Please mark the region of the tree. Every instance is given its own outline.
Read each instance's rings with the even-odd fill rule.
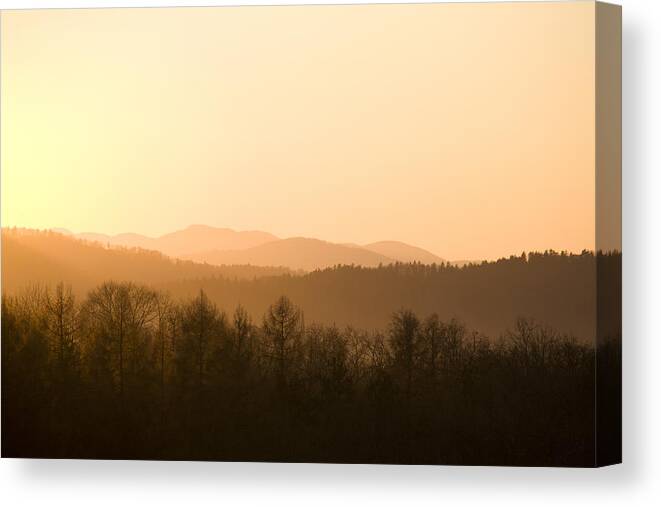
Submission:
[[[51,349],[55,354],[59,375],[64,376],[66,372],[75,366],[77,352],[76,345],[76,334],[78,330],[78,310],[75,304],[75,299],[69,286],[65,288],[63,283],[59,283],[56,287],[54,294],[46,290],[44,302],[46,317],[46,327],[51,340]]]
[[[96,346],[112,356],[116,356],[116,366],[111,366],[111,371],[116,371],[120,400],[124,401],[126,364],[128,357],[133,367],[139,358],[139,353],[142,348],[139,342],[144,339],[148,327],[157,317],[157,296],[156,292],[146,287],[129,283],[106,282],[90,293],[83,310],[92,326],[96,341]]]
[[[252,325],[251,320],[247,312],[243,306],[238,305],[234,313],[233,320],[235,341],[234,345],[235,351],[235,359],[239,368],[244,367],[250,352],[250,343],[249,343]]]
[[[525,375],[529,374],[533,371],[542,371],[547,367],[552,355],[559,344],[559,340],[555,332],[549,328],[538,324],[531,320],[519,318],[516,323],[515,331],[507,333],[506,337],[511,342],[511,355],[519,364],[523,369]]]
[[[174,305],[167,294],[163,293],[157,293],[155,299],[156,327],[160,380],[161,403],[164,407],[165,401],[166,356],[169,356],[167,343],[169,337],[173,339],[176,327],[176,321]]]
[[[348,360],[349,356],[348,339],[335,327],[325,327],[313,324],[306,332],[306,375],[308,385],[315,388],[326,402],[331,401],[344,393],[350,384],[350,374]]]
[[[422,346],[424,350],[425,359],[427,364],[425,365],[433,383],[436,380],[439,367],[439,362],[442,345],[443,326],[439,319],[438,315],[435,313],[425,319],[422,329]]]
[[[286,296],[281,296],[274,304],[270,306],[263,319],[263,331],[266,342],[267,353],[274,365],[277,383],[279,387],[284,387],[288,378],[291,358],[297,349],[301,338],[301,323],[300,312]]]
[[[178,353],[185,355],[181,359],[186,363],[186,355],[192,355],[197,386],[201,387],[204,383],[205,372],[210,348],[211,340],[218,332],[223,319],[216,306],[210,302],[205,292],[200,290],[199,295],[183,307],[182,314],[182,330],[184,341]]]
[[[451,372],[455,373],[455,367],[460,363],[466,332],[465,326],[455,319],[451,319],[449,322],[442,325],[441,344],[441,357],[443,368],[446,372]]]
[[[395,369],[403,372],[404,378],[404,386],[406,401],[410,401],[412,391],[413,377],[420,355],[421,344],[420,333],[420,323],[418,318],[412,311],[406,310],[402,310],[393,314],[389,328],[389,343],[393,353],[393,358]]]

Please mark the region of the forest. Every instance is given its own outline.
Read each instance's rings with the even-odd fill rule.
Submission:
[[[459,267],[448,264],[395,263],[374,268],[348,265],[337,266],[300,275],[268,276],[250,279],[232,279],[225,277],[198,279],[182,279],[162,284],[162,288],[179,297],[194,297],[201,287],[220,308],[232,308],[241,303],[255,320],[260,318],[265,308],[284,293],[300,306],[307,320],[340,327],[350,325],[370,330],[385,329],[393,311],[403,307],[422,315],[436,313],[445,321],[456,317],[473,330],[496,339],[508,330],[522,316],[550,325],[559,332],[570,334],[585,343],[594,342],[596,315],[595,293],[599,290],[603,304],[615,318],[620,313],[616,287],[621,256],[613,253],[596,255],[588,251],[578,254],[548,251],[524,253],[490,262],[483,262]]]
[[[595,292],[599,294],[600,307],[609,309],[598,317],[610,316],[615,324],[621,320],[618,282],[621,278],[621,255],[605,253],[597,256],[591,250],[575,254],[555,251],[523,253],[491,262],[475,262],[460,267],[452,264],[393,263],[375,267],[340,265],[308,272],[299,272],[279,267],[241,265],[215,266],[169,258],[156,251],[113,247],[109,248],[51,232],[2,229],[2,294],[16,294],[27,286],[38,284],[54,286],[62,280],[71,285],[73,294],[82,301],[92,289],[108,280],[141,284],[167,292],[176,300],[194,298],[202,288],[211,301],[227,311],[241,304],[254,321],[259,322],[266,308],[281,295],[286,295],[298,305],[306,321],[342,328],[352,326],[371,331],[385,329],[393,311],[404,307],[420,315],[438,314],[442,320],[458,319],[471,329],[496,339],[513,326],[517,318],[523,316],[551,326],[559,332],[574,335],[580,342],[593,343],[595,334],[596,309]]]
[[[519,318],[501,335],[489,337],[456,319],[394,306],[380,330],[318,323],[300,309],[298,300],[282,294],[266,305],[256,319],[241,305],[228,309],[216,305],[203,288],[188,296],[175,298],[166,291],[138,283],[106,281],[79,298],[63,282],[51,288],[36,285],[2,297],[2,455],[18,457],[378,463],[595,466],[595,381],[607,396],[617,397],[620,387],[618,376],[595,378],[595,364],[620,364],[620,336],[603,335],[596,345],[529,318]],[[408,269],[422,271],[421,266],[409,265]]]

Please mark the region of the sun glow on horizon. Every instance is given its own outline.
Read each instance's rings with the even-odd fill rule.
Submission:
[[[426,249],[447,259],[492,259],[526,251],[594,249],[595,210],[594,167],[594,2],[561,4],[473,4],[270,7],[243,9],[203,8],[16,11],[2,13],[2,126],[2,225],[115,233],[132,232],[156,236],[199,223],[241,230],[262,230],[280,237],[305,236],[334,242],[363,244],[381,240],[398,240]]]

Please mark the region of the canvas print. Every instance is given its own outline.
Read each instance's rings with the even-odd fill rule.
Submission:
[[[592,467],[621,461],[621,362],[620,7],[588,1],[575,2],[48,10],[18,10],[1,12],[2,457]]]

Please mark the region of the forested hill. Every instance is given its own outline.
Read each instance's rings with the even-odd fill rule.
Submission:
[[[284,293],[303,309],[306,322],[334,323],[340,326],[350,325],[365,329],[384,329],[393,311],[405,307],[421,314],[437,313],[444,319],[456,317],[472,328],[491,337],[497,337],[512,327],[518,317],[531,318],[587,342],[594,340],[596,311],[596,262],[594,254],[570,255],[551,253],[533,254],[523,257],[514,257],[494,262],[462,267],[409,264],[400,264],[374,268],[344,266],[313,272],[304,276],[283,276],[240,281],[214,280],[172,283],[165,286],[176,296],[192,296],[202,288],[221,309],[232,309],[240,302],[258,322],[271,301]],[[619,280],[620,255],[603,256],[602,273],[610,273],[609,280]],[[614,291],[602,284],[605,303],[613,307],[612,313],[619,312]]]
[[[2,228],[2,291],[10,294],[32,283],[54,285],[61,281],[71,285],[75,293],[80,296],[97,285],[107,280],[128,281],[153,285],[180,280],[221,277],[236,278],[250,278],[290,273],[289,269],[251,266],[215,266],[172,259],[158,252],[134,248],[115,247],[107,248],[97,243],[82,240],[54,232],[25,229],[8,229]]]
[[[587,342],[594,340],[597,300],[596,259],[593,253],[580,254],[536,253],[461,267],[447,265],[395,264],[373,268],[341,266],[304,274],[291,272],[285,268],[246,266],[216,266],[173,260],[157,252],[136,249],[108,248],[51,232],[2,229],[2,291],[9,294],[35,283],[54,285],[61,281],[72,286],[74,293],[80,297],[106,280],[131,281],[169,291],[174,298],[196,296],[202,288],[219,308],[229,313],[239,304],[243,305],[256,323],[260,322],[268,306],[281,295],[289,296],[303,312],[306,323],[333,324],[371,330],[384,330],[393,312],[404,307],[422,315],[436,313],[443,319],[457,318],[469,327],[494,339],[512,327],[519,316],[532,319]],[[600,256],[600,303],[604,309],[602,323],[619,323],[620,310],[617,297],[620,293],[621,255]]]

